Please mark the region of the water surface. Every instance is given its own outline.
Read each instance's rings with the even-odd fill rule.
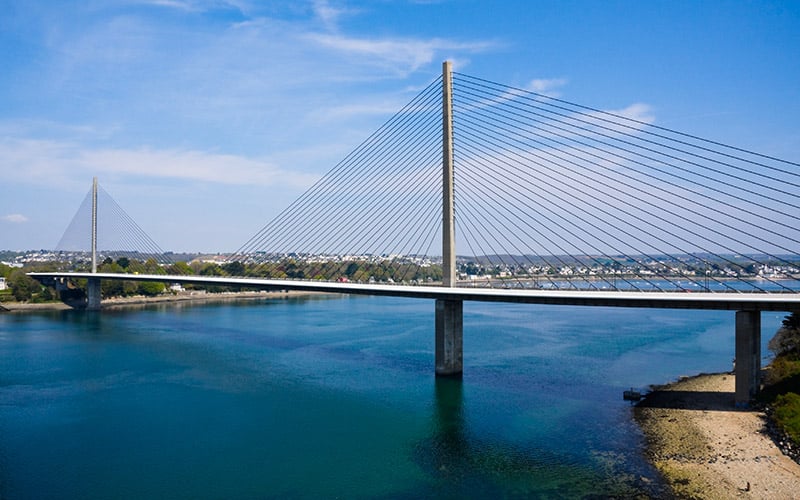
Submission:
[[[557,497],[653,495],[663,492],[658,476],[642,459],[642,438],[621,395],[624,389],[666,382],[682,375],[731,369],[734,346],[734,313],[470,303],[464,305],[464,375],[462,381],[438,380],[433,376],[433,301],[379,297],[314,297],[200,305],[179,304],[88,313],[79,311],[0,315],[0,498],[282,498]],[[779,326],[783,314],[763,313],[764,344]]]

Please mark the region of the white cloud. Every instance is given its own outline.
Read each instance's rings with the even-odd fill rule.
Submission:
[[[399,38],[360,38],[331,34],[309,33],[306,38],[326,48],[345,54],[371,57],[374,61],[390,65],[395,68],[404,68],[397,71],[406,74],[417,70],[423,66],[429,64],[440,54],[451,51],[455,51],[472,53],[487,51],[497,46],[494,42],[481,41],[473,42],[460,42],[452,40],[436,38],[431,39]]]
[[[194,150],[140,148],[136,149],[108,148],[91,149],[75,143],[47,140],[19,139],[0,139],[0,156],[4,157],[6,167],[4,175],[8,181],[26,182],[56,186],[79,181],[82,186],[88,176],[122,176],[142,178],[148,177],[236,185],[300,188],[308,186],[317,179],[317,175],[284,170],[265,159]]]
[[[338,20],[343,15],[352,12],[351,10],[333,7],[327,0],[315,0],[313,4],[313,11],[317,18],[322,22],[326,29],[333,31],[336,31],[338,27]]]
[[[7,222],[16,223],[26,223],[29,219],[25,216],[21,214],[8,214],[10,215],[0,216],[0,220]]]
[[[551,97],[558,97],[561,95],[558,89],[564,86],[568,83],[568,80],[564,78],[557,78],[553,79],[535,79],[531,81],[527,87],[530,91],[545,95]]]
[[[612,113],[631,119],[650,124],[654,122],[655,118],[652,107],[650,105],[643,103],[634,103],[622,109],[610,111]]]
[[[174,0],[150,0],[144,3],[155,6],[170,8],[191,12],[195,12],[199,10],[199,7],[191,2],[182,1]]]
[[[235,1],[221,0],[134,0],[132,3],[172,9],[187,12],[204,12],[214,8],[221,8],[223,7],[240,9],[240,6]]]
[[[92,170],[115,174],[149,177],[157,177],[237,185],[246,185],[304,187],[315,181],[318,176],[282,170],[266,160],[249,158],[233,155],[190,150],[158,150],[144,148],[135,150],[113,149],[84,151],[80,155],[80,161]]]

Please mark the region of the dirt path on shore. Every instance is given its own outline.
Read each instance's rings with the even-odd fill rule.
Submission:
[[[674,384],[658,388],[636,407],[635,416],[648,441],[648,458],[662,473],[679,498],[753,498],[786,499],[800,498],[800,466],[782,453],[772,440],[764,431],[764,413],[758,411],[734,409],[735,377],[731,374],[713,374],[684,379]]]

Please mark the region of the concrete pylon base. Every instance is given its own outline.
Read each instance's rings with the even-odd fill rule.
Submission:
[[[101,286],[99,278],[89,278],[87,281],[87,310],[95,311],[100,310],[101,306]]]
[[[463,369],[463,302],[459,300],[451,300],[437,299],[435,307],[435,371],[437,376],[461,377]]]
[[[735,323],[735,403],[737,407],[747,407],[752,399],[756,396],[760,388],[761,352],[761,316],[760,311],[737,311]]]

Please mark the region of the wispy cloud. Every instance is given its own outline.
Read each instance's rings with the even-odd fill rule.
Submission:
[[[377,62],[390,65],[405,74],[418,70],[422,66],[432,63],[438,55],[450,52],[464,52],[471,53],[484,52],[497,47],[497,43],[490,41],[482,41],[462,42],[454,40],[436,38],[428,39],[402,38],[363,38],[324,33],[308,33],[305,38],[336,52],[358,56],[366,56]]]
[[[189,1],[171,0],[144,0],[140,3],[144,4],[168,8],[176,9],[189,12],[195,12],[200,10],[200,7],[194,2]]]
[[[172,9],[187,12],[203,12],[214,9],[225,8],[240,8],[243,2],[239,2],[232,0],[131,0],[132,4],[147,5]]]
[[[4,113],[0,123],[0,171],[5,186],[18,193],[30,188],[68,198],[68,193],[84,193],[91,178],[97,176],[105,186],[118,186],[131,196],[128,209],[148,211],[147,204],[133,194],[144,185],[149,196],[183,190],[181,201],[199,212],[206,208],[199,193],[214,193],[255,209],[249,213],[277,211],[316,180],[439,75],[439,60],[452,59],[460,69],[470,63],[470,56],[500,47],[498,42],[478,36],[447,37],[387,24],[381,31],[363,27],[381,20],[383,6],[335,0],[309,0],[302,2],[255,2],[251,0],[121,0],[111,3],[91,2],[74,6],[22,4],[11,28],[38,50],[34,57],[17,57],[2,76]],[[5,213],[22,212],[34,223],[45,220],[33,200],[21,198],[3,208]],[[19,238],[32,239],[16,224]]]
[[[144,13],[116,12],[110,8],[101,24],[84,13],[65,13],[67,21],[47,33],[47,57],[34,89],[22,89],[37,96],[37,101],[70,121],[79,116],[88,124],[108,126],[129,137],[146,137],[144,142],[167,147],[174,142],[196,141],[190,146],[201,149],[206,145],[195,139],[213,133],[226,140],[225,134],[237,128],[260,133],[264,150],[272,150],[269,138],[282,135],[307,115],[315,115],[331,104],[338,108],[364,106],[365,97],[380,95],[380,86],[364,92],[363,85],[373,83],[397,85],[397,80],[409,78],[422,69],[421,77],[403,83],[417,85],[431,76],[430,65],[444,58],[454,58],[460,68],[469,61],[469,56],[499,47],[495,40],[410,36],[395,34],[373,36],[339,28],[342,16],[358,16],[360,12],[346,5],[319,1],[300,5],[292,15],[278,16],[291,7],[255,7],[224,1],[154,0],[138,3],[154,7]],[[217,17],[195,30],[175,23],[173,16],[158,15],[164,8],[185,12],[202,24],[203,12],[216,9],[230,10],[234,15]],[[302,141],[302,134],[292,141]]]
[[[103,171],[109,174],[121,174],[137,176],[175,179],[237,185],[281,186],[295,188],[307,187],[319,176],[282,170],[266,160],[253,159],[227,154],[221,154],[191,150],[158,150],[144,148],[135,150],[115,149],[82,151],[77,160],[95,171]]]
[[[7,222],[14,223],[24,223],[28,221],[28,219],[25,215],[19,214],[10,214],[8,215],[0,216],[0,220]]]
[[[328,0],[315,0],[313,3],[313,10],[315,15],[322,23],[325,28],[330,31],[338,31],[338,26],[339,18],[346,14],[353,14],[355,10],[332,6]]]
[[[553,79],[535,79],[531,81],[527,87],[527,89],[533,92],[551,97],[560,97],[561,94],[559,89],[567,84],[568,80],[564,78],[555,78]]]
[[[0,140],[0,153],[8,167],[6,175],[10,180],[55,186],[73,182],[79,178],[82,186],[88,176],[127,176],[131,177],[168,179],[237,185],[300,188],[306,187],[317,179],[317,175],[282,170],[267,160],[196,150],[138,148],[134,149],[112,148],[88,149],[74,143],[42,140],[6,140]]]
[[[621,109],[609,111],[612,113],[631,119],[650,124],[651,123],[655,122],[655,117],[653,108],[649,105],[644,103],[635,103]]]

